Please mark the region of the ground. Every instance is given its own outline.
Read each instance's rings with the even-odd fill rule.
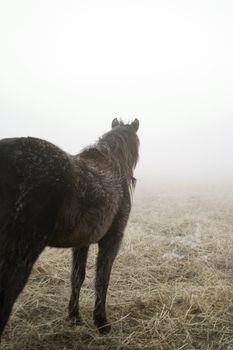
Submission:
[[[2,340],[1,349],[8,350],[24,350],[47,349],[51,350],[92,349],[135,349],[184,350],[199,349],[206,350],[216,349],[233,350],[233,190],[217,188],[195,188],[171,187],[146,188],[139,184],[134,197],[134,204],[121,249],[113,267],[108,295],[108,316],[112,326],[111,334],[102,337],[93,325],[92,314],[94,299],[94,271],[97,246],[92,246],[89,257],[87,275],[81,294],[81,311],[84,322],[82,326],[73,326],[66,320],[70,288],[70,250],[46,249],[35,265],[29,281],[14,307],[14,311],[7,326]]]

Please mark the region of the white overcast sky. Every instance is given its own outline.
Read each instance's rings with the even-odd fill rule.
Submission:
[[[113,118],[119,117],[126,121],[138,117],[140,122],[141,157],[137,172],[139,178],[153,177],[155,182],[162,178],[233,179],[233,0],[120,0],[116,1],[92,0],[55,0],[7,0],[0,3],[0,138],[18,136],[35,136],[49,140],[70,153],[77,153],[80,149],[96,140],[101,134],[109,129]]]

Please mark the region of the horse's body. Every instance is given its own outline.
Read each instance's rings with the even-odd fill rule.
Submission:
[[[133,171],[138,159],[138,139],[136,133],[139,124],[136,119],[132,124],[126,125],[115,120],[112,125],[113,129],[102,137],[97,144],[83,151],[76,156],[69,155],[49,142],[33,138],[25,138],[5,139],[0,141],[0,336],[9,317],[13,304],[24,286],[31,271],[33,264],[46,246],[69,248],[73,247],[72,291],[69,307],[69,315],[75,322],[80,323],[78,298],[81,286],[84,280],[87,255],[89,244],[98,243],[99,247],[96,274],[96,300],[94,314],[94,321],[101,332],[108,332],[110,328],[106,318],[105,305],[107,289],[112,265],[118,251],[131,208],[130,189],[134,184]]]

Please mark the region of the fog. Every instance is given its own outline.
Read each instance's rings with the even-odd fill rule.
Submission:
[[[194,1],[176,0],[150,1],[146,0],[102,1],[87,0],[83,1],[25,1],[8,0],[0,2],[0,138],[19,136],[36,136],[53,142],[68,152],[77,153],[85,146],[97,140],[100,135],[110,129],[112,119],[116,117],[129,121],[137,117],[140,121],[139,135],[141,144],[139,164],[136,173],[141,182],[181,180],[189,181],[228,182],[233,180],[233,102],[232,98],[233,92],[233,5],[233,1],[199,0]]]

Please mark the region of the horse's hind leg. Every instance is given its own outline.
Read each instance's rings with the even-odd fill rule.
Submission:
[[[5,326],[7,322],[10,315],[10,314],[13,304],[14,303],[6,302],[5,293],[3,288],[1,288],[0,295],[0,343],[1,341],[1,336],[3,332]]]
[[[4,270],[1,269],[0,274],[0,279],[1,283],[0,290],[0,338],[8,320],[14,303],[17,297],[23,288],[25,284],[30,273],[30,268],[22,266],[18,267],[18,262],[16,263],[6,264],[3,266]]]
[[[71,295],[68,310],[69,314],[69,318],[75,323],[77,324],[81,324],[82,322],[79,312],[79,300],[80,290],[85,278],[86,263],[88,254],[88,251],[89,247],[85,247],[81,248],[74,248],[72,252],[73,256],[72,264],[71,283],[71,290],[72,288]]]
[[[4,242],[0,249],[0,338],[7,322],[10,316],[11,311],[15,301],[20,293],[23,289],[26,283],[32,269],[34,263],[46,245],[42,235],[34,245],[33,242],[18,240],[17,241],[11,240],[13,241],[8,240]]]
[[[109,282],[112,266],[119,249],[123,234],[123,230],[119,230],[118,222],[112,224],[112,226],[108,232],[101,240],[99,243],[99,250],[97,259],[96,276],[96,281],[95,285],[96,295],[95,306],[93,315],[94,323],[99,328],[100,333],[104,334],[108,333],[111,329],[111,327],[108,323],[106,316],[106,300],[107,290]]]

